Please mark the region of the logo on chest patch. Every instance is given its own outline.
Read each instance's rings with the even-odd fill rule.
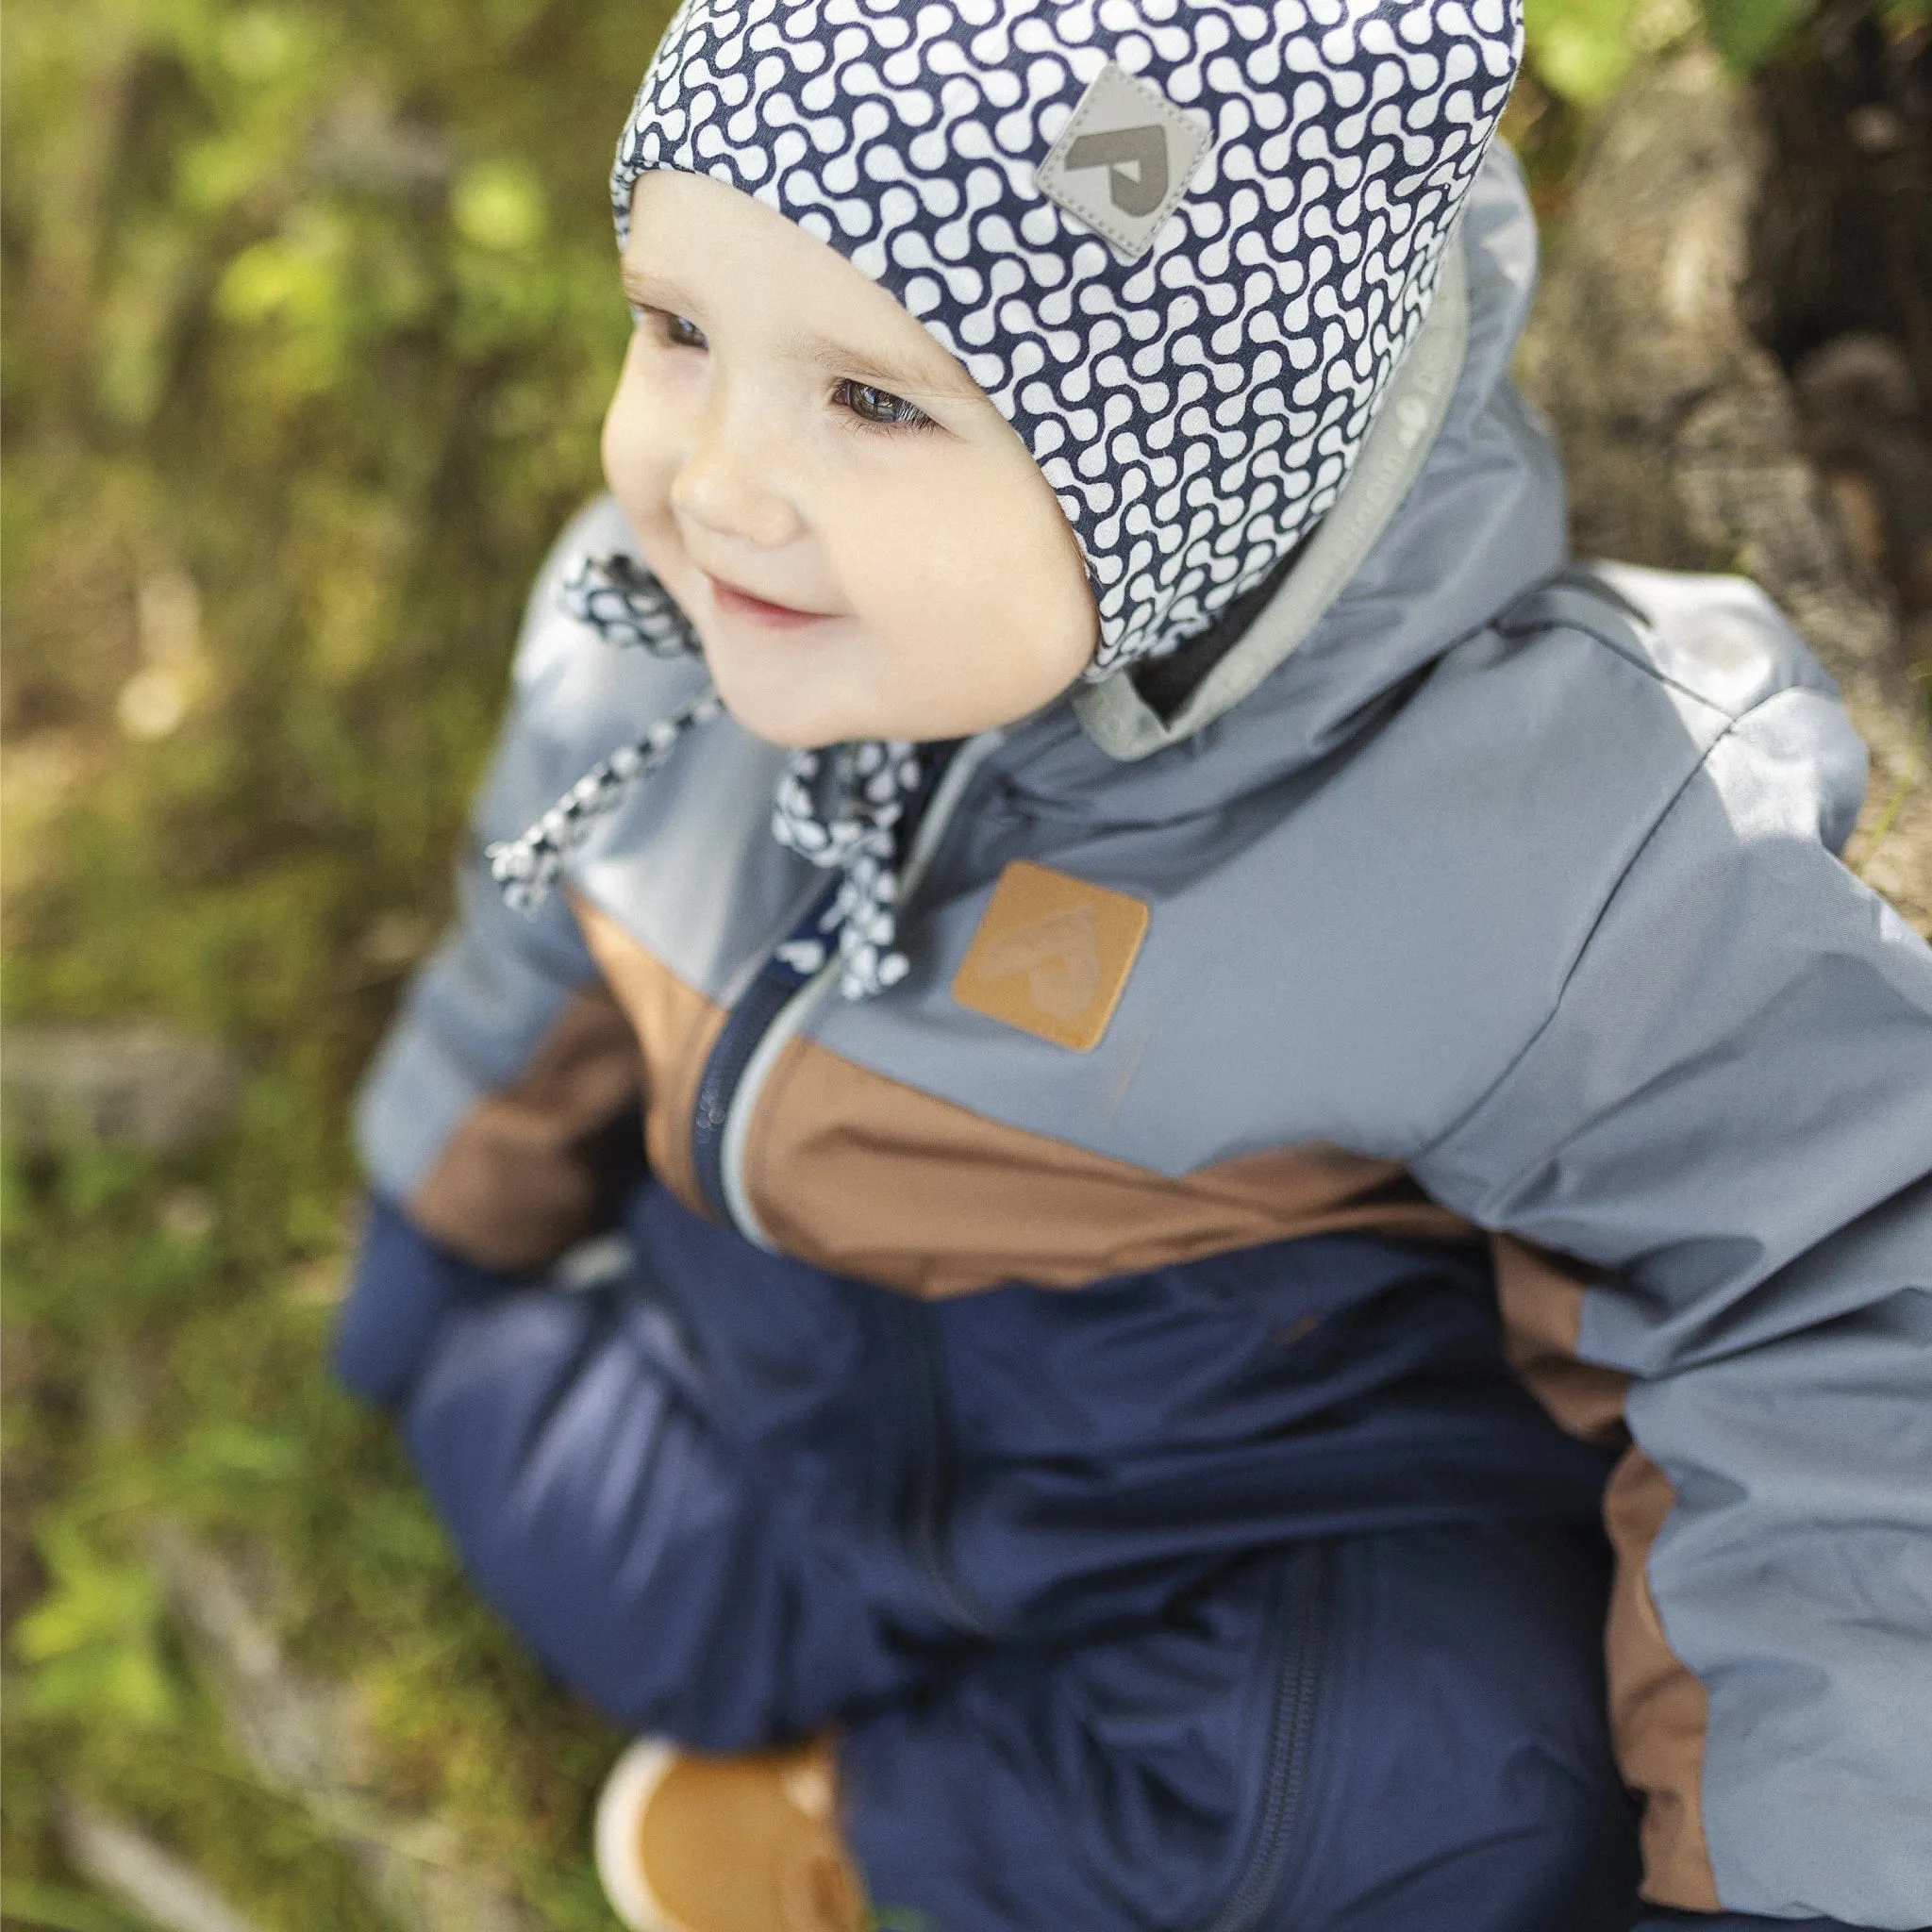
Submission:
[[[1103,1038],[1126,984],[1150,923],[1150,910],[1143,902],[1025,860],[1014,860],[1006,867],[951,988],[956,1002],[971,1009],[1072,1050],[1091,1051]]]

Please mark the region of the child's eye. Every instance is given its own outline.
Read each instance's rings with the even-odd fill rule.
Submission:
[[[669,311],[663,311],[661,317],[664,341],[670,346],[707,349],[708,345],[708,340],[701,329],[687,318]]]
[[[835,387],[833,401],[865,422],[880,425],[911,427],[931,426],[932,419],[911,403],[874,385],[845,379]]]

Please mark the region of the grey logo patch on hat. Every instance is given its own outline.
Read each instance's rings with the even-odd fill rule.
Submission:
[[[1044,195],[1104,237],[1131,260],[1144,253],[1185,193],[1191,178],[1211,143],[1208,132],[1169,102],[1151,82],[1134,77],[1110,61],[1086,90],[1062,133],[1037,172],[1038,185]]]

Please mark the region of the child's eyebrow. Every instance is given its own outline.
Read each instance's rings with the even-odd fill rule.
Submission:
[[[790,354],[833,376],[858,380],[901,395],[910,391],[972,399],[982,394],[968,374],[937,343],[932,363],[858,347],[814,332],[798,332],[788,337],[786,346]],[[689,296],[674,283],[633,262],[622,260],[619,279],[626,299],[635,306],[688,315],[692,308]]]
[[[659,281],[640,266],[625,258],[620,258],[620,284],[625,297],[634,307],[664,308],[682,313],[684,299],[673,285]]]
[[[790,345],[798,358],[823,369],[828,375],[858,380],[897,394],[941,393],[963,399],[982,393],[962,368],[936,343],[933,361],[894,357],[873,349],[862,349],[812,332],[793,336]]]

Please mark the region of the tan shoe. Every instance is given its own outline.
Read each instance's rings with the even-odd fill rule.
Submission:
[[[863,1932],[866,1915],[859,1877],[839,1837],[835,1817],[835,1760],[825,1744],[722,1757],[691,1756],[659,1740],[634,1741],[608,1776],[596,1811],[595,1848],[599,1875],[615,1912],[633,1932]]]

